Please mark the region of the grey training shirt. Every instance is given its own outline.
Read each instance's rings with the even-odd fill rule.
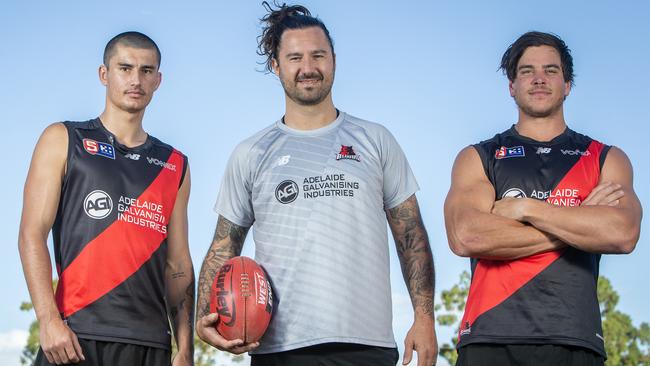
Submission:
[[[334,122],[320,129],[305,131],[292,129],[279,121],[242,142],[235,149],[229,161],[215,207],[216,212],[235,224],[246,227],[253,226],[256,261],[266,269],[272,282],[276,304],[270,326],[254,353],[280,352],[322,343],[335,342],[354,343],[386,347],[395,347],[392,323],[389,253],[385,210],[398,206],[418,190],[418,185],[402,150],[392,135],[381,125],[359,119],[341,112]]]

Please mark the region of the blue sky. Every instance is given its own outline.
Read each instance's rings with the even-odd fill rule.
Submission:
[[[469,263],[448,251],[441,208],[449,185],[449,173],[456,153],[465,146],[492,136],[516,122],[516,109],[507,91],[507,80],[497,69],[502,52],[522,33],[532,29],[559,33],[573,51],[577,83],[564,106],[569,127],[626,151],[635,169],[635,189],[646,209],[650,208],[650,164],[648,160],[648,127],[650,32],[650,6],[644,1],[497,1],[306,1],[302,2],[326,23],[336,44],[337,70],[333,93],[336,107],[356,116],[382,123],[391,130],[405,150],[422,189],[418,195],[437,265],[437,292],[450,287]],[[190,206],[190,246],[197,271],[212,236],[216,216],[211,210],[227,158],[236,143],[283,116],[284,98],[278,78],[260,72],[262,58],[256,55],[256,38],[264,11],[259,1],[219,1],[155,2],[25,1],[6,3],[0,13],[0,121],[3,133],[1,149],[6,175],[0,182],[5,209],[0,214],[0,232],[6,249],[0,259],[0,276],[5,279],[0,307],[0,364],[17,365],[18,340],[34,315],[17,311],[21,301],[28,299],[16,245],[21,206],[22,188],[34,145],[43,128],[54,121],[90,119],[102,113],[105,92],[96,75],[105,43],[115,34],[134,29],[150,35],[161,47],[163,82],[146,113],[144,127],[150,133],[189,155],[193,178]],[[648,226],[645,219],[636,252],[628,256],[603,256],[600,272],[610,278],[621,296],[620,309],[631,315],[635,323],[649,321],[647,288],[638,284],[650,277],[650,250],[645,243]],[[413,317],[394,250],[391,249],[396,342],[400,345]],[[252,256],[253,243],[248,241],[243,252]],[[449,333],[441,332],[441,341],[447,341]]]

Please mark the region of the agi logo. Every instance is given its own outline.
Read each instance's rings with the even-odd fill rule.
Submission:
[[[88,194],[84,200],[83,207],[86,214],[90,217],[94,219],[102,219],[108,216],[112,211],[113,205],[111,197],[105,192],[101,190],[95,190]]]
[[[511,188],[507,190],[507,191],[503,193],[502,198],[527,198],[527,197],[524,191],[519,188]]]
[[[279,184],[276,188],[275,192],[275,196],[278,201],[283,204],[287,204],[295,201],[299,193],[299,187],[294,181],[290,180],[285,180]]]
[[[113,159],[115,159],[115,152],[114,148],[111,144],[100,142],[90,139],[83,139],[83,144],[84,148],[89,154],[93,155],[97,155]]]

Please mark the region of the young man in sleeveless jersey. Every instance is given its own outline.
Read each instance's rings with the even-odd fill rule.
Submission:
[[[596,289],[600,255],[631,253],[639,237],[641,206],[633,188],[631,163],[621,149],[608,146],[570,129],[564,119],[563,104],[571,89],[573,81],[573,62],[569,49],[561,39],[550,33],[528,32],[516,40],[503,55],[501,66],[509,80],[510,93],[518,106],[519,118],[515,125],[490,139],[466,148],[460,152],[453,167],[451,187],[445,205],[445,219],[450,248],[457,255],[471,258],[472,280],[464,316],[460,325],[457,365],[603,365],[606,356]]]
[[[148,36],[137,32],[126,32],[116,36],[107,44],[99,74],[100,81],[106,88],[106,107],[99,117],[88,121],[55,123],[46,128],[36,145],[24,190],[24,203],[19,238],[19,246],[24,272],[40,328],[40,348],[35,364],[42,365],[77,363],[83,365],[171,365],[170,322],[179,351],[172,363],[176,366],[193,364],[193,327],[194,277],[187,236],[187,205],[190,189],[190,179],[186,156],[145,132],[142,123],[145,110],[161,81],[159,48]],[[50,259],[46,239],[52,229],[58,284],[53,293]]]
[[[252,365],[396,365],[398,356],[393,334],[386,217],[394,237],[402,269],[415,311],[415,322],[406,336],[404,362],[409,364],[414,350],[418,353],[418,366],[430,366],[436,359],[437,351],[433,313],[434,271],[431,251],[415,195],[418,187],[404,154],[392,135],[381,125],[359,119],[336,109],[331,94],[335,68],[335,55],[327,27],[304,7],[283,5],[274,10],[266,3],[269,14],[262,19],[265,25],[260,41],[260,54],[267,56],[267,69],[278,76],[285,90],[286,110],[283,118],[238,145],[228,163],[215,209],[219,215],[215,235],[202,267],[199,280],[197,331],[201,338],[219,349],[234,353],[252,352]],[[269,328],[260,342],[245,344],[240,340],[227,341],[213,329],[219,315],[209,313],[210,286],[217,271],[227,259],[240,254],[247,232],[252,225],[255,232],[256,260],[268,271],[274,289],[275,307]]]

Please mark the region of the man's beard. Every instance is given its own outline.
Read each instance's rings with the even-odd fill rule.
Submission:
[[[515,96],[514,100],[520,110],[526,115],[530,117],[537,118],[546,118],[552,115],[556,112],[562,107],[565,98],[563,98],[550,106],[550,107],[543,109],[536,109],[529,104],[521,103]]]
[[[280,78],[282,84],[286,95],[288,97],[297,104],[305,106],[312,106],[320,103],[327,98],[331,91],[333,80],[326,80],[321,73],[313,73],[300,75],[295,79],[291,85],[287,85],[283,78]],[[298,87],[298,83],[305,79],[315,79],[320,81],[320,86],[317,90],[313,90],[318,87],[315,86],[309,90],[302,89]]]

